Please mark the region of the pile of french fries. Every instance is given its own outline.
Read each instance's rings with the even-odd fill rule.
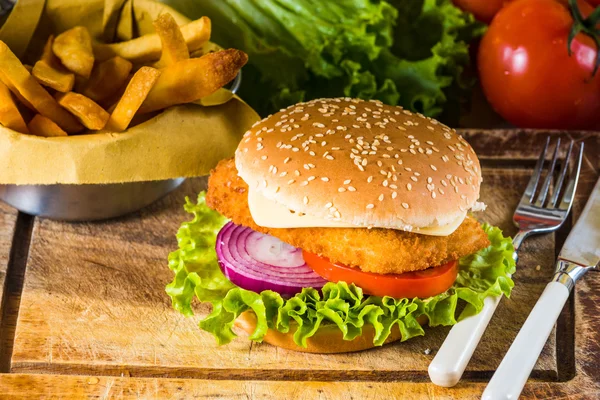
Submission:
[[[233,80],[247,60],[247,55],[239,50],[231,49],[203,54],[203,46],[210,40],[211,28],[210,18],[204,17],[179,27],[171,15],[165,12],[154,21],[155,33],[124,42],[108,44],[94,42],[86,28],[77,26],[58,35],[49,37],[40,58],[32,67],[22,64],[4,42],[0,41],[0,124],[18,132],[46,137],[55,137],[97,131],[123,132],[135,122],[134,117],[139,116],[140,121],[158,111],[174,105],[193,102],[211,94]]]

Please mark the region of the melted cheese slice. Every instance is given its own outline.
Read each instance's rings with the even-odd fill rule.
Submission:
[[[248,203],[250,212],[256,224],[260,226],[271,228],[301,228],[312,227],[335,228],[363,228],[352,224],[324,219],[305,214],[299,214],[292,211],[283,205],[266,197],[252,189],[249,189],[248,196]],[[467,213],[446,225],[436,227],[413,229],[412,232],[425,235],[438,236],[447,236],[454,232],[463,221]]]

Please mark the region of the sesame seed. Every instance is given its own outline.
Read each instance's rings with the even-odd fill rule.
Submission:
[[[430,177],[427,178],[427,183],[432,183],[432,178]]]
[[[342,187],[339,187],[338,189],[338,193],[339,192],[341,193],[346,191],[346,188]]]
[[[284,159],[284,164],[288,163],[290,161],[290,157],[286,157],[288,158]]]
[[[409,207],[409,205],[408,204],[403,202],[402,204],[401,204],[403,208],[408,209]]]
[[[329,178],[325,177],[321,177],[321,180],[325,182],[328,182],[329,180]]]
[[[303,201],[305,205],[309,203],[309,200],[307,196],[304,196]]]
[[[370,183],[373,181],[373,176],[370,176],[367,178],[367,182]]]
[[[415,182],[419,181],[418,180],[415,176],[412,176],[409,178]]]
[[[374,208],[374,204],[367,204],[366,208],[369,209],[370,209]]]
[[[316,179],[315,176],[311,176],[307,178],[307,182],[308,180],[309,182]]]
[[[432,163],[430,166],[432,170],[437,171],[437,169]]]
[[[433,190],[431,193],[431,197],[435,199],[436,198],[436,194]]]
[[[324,207],[327,208],[331,208],[333,204],[331,202],[327,202],[329,203],[326,203]]]
[[[408,191],[412,190],[412,185],[409,183],[408,182],[406,186]]]
[[[264,155],[262,157],[261,155],[261,160],[265,160],[268,158],[266,157],[268,156]]]
[[[391,196],[393,200],[394,199],[397,197],[397,192],[394,191]]]
[[[308,185],[308,181],[304,181],[299,185],[302,186],[307,186]]]
[[[353,186],[348,186],[348,191],[353,192],[357,191],[356,190]]]
[[[383,193],[382,195],[381,193],[378,198],[379,201],[383,201],[384,197]]]
[[[290,180],[286,183],[289,185],[294,183],[296,181],[293,179]]]
[[[288,172],[284,171],[280,173],[280,177],[283,177],[287,175],[287,173]]]
[[[335,211],[334,213],[335,217],[339,219],[340,217],[341,219],[341,215],[339,211]]]

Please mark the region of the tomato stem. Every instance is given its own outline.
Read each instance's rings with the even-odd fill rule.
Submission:
[[[574,22],[568,37],[568,53],[570,57],[572,53],[571,48],[572,42],[577,34],[582,32],[592,38],[596,46],[596,59],[592,75],[594,77],[600,65],[600,29],[596,29],[596,25],[600,22],[600,6],[595,8],[595,9],[586,19],[582,15],[576,0],[569,0],[570,9]]]

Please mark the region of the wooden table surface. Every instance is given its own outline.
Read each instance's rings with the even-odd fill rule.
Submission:
[[[425,337],[357,353],[337,355],[313,355],[288,351],[238,338],[228,346],[218,347],[212,336],[199,330],[196,323],[210,308],[198,305],[195,318],[186,318],[173,310],[163,288],[173,278],[166,262],[168,253],[176,248],[175,234],[179,224],[189,216],[181,209],[185,195],[194,196],[205,187],[206,179],[192,179],[161,201],[131,216],[99,223],[65,223],[33,218],[0,204],[0,286],[3,290],[0,329],[0,398],[181,398],[224,399],[453,398],[478,398],[553,272],[553,261],[592,188],[600,169],[600,134],[590,133],[550,133],[554,137],[570,137],[586,143],[586,155],[572,219],[556,234],[528,239],[522,249],[512,298],[501,303],[459,386],[449,390],[430,384],[426,370],[449,328],[429,328]],[[523,393],[523,398],[600,398],[600,273],[588,273],[566,305]],[[503,228],[508,235],[516,233],[510,218],[530,175],[547,133],[515,131],[462,131],[479,155],[483,166],[482,198],[489,208],[478,217]]]

